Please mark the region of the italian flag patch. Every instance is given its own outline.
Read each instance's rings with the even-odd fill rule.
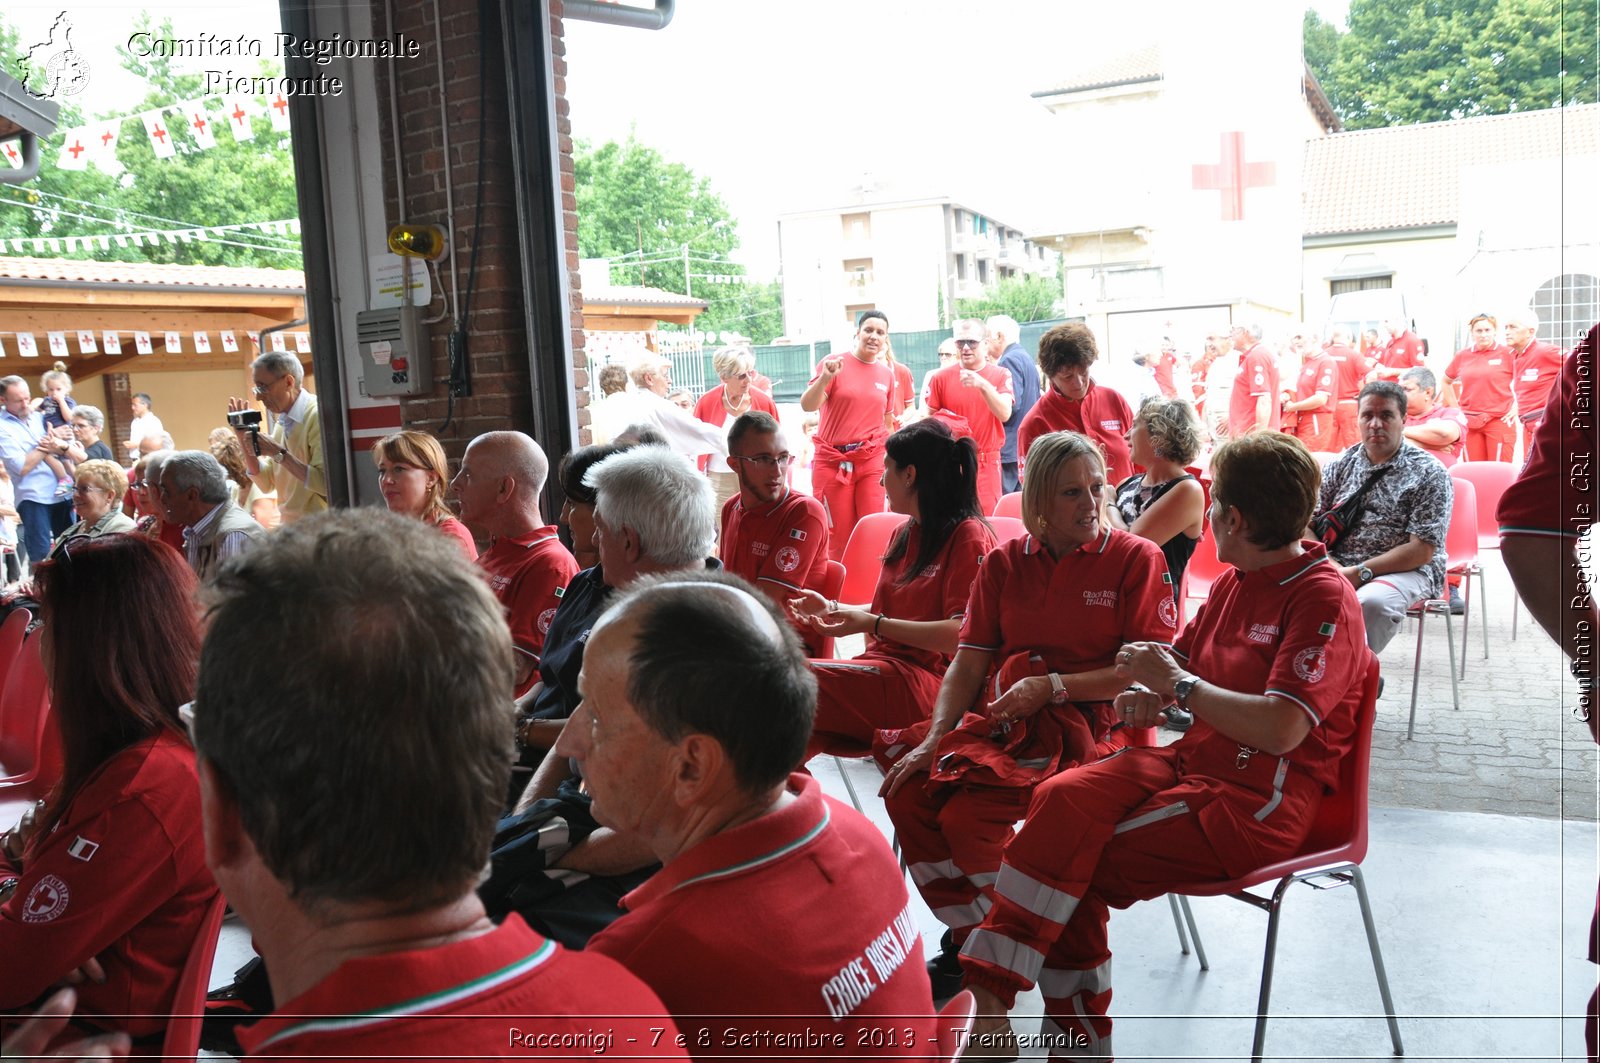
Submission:
[[[1323,623],[1319,628],[1319,634],[1325,637],[1330,637],[1336,632],[1336,624],[1332,623]]]
[[[555,597],[560,598],[564,597],[565,586],[561,586],[556,588],[554,592]]]
[[[1162,573],[1162,581],[1164,585],[1171,585],[1173,581],[1169,570]]]

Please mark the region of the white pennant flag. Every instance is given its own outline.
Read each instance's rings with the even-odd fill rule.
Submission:
[[[21,168],[24,160],[18,145],[18,140],[12,139],[0,144],[0,155],[3,155],[9,165],[14,169]]]
[[[121,120],[113,120],[89,127],[89,144],[91,161],[101,170],[114,171],[120,168],[117,162],[115,151],[120,135]]]
[[[310,341],[308,332],[297,332],[294,334],[297,354],[306,354],[310,353]]]
[[[160,158],[171,158],[176,154],[171,134],[162,121],[162,112],[157,110],[143,113],[141,117],[156,156]]]
[[[189,134],[199,148],[208,150],[216,146],[216,140],[211,125],[211,114],[197,101],[193,101],[184,111]]]
[[[165,349],[167,354],[182,354],[182,349],[181,334],[176,331],[167,331],[165,334]]]
[[[245,141],[252,140],[254,136],[253,117],[259,113],[259,109],[251,97],[229,96],[224,98],[224,114],[228,121],[227,123],[236,141]]]
[[[121,354],[121,347],[119,333],[113,330],[105,330],[102,334],[102,345],[106,354]]]
[[[5,348],[3,340],[0,340],[0,358],[6,357]]]
[[[272,129],[276,131],[289,131],[290,123],[288,112],[288,101],[281,92],[268,104],[268,112]]]
[[[151,335],[147,332],[137,331],[134,334],[134,339],[136,352],[141,355],[147,355],[152,353]]]
[[[275,332],[271,334],[271,349],[275,352],[283,353],[287,351],[285,338],[283,332]]]
[[[30,332],[22,332],[17,334],[17,343],[19,354],[23,357],[37,357],[38,353],[34,337]]]
[[[48,343],[52,357],[59,359],[68,357],[69,354],[65,332],[61,331],[49,331],[47,335]]]
[[[252,353],[256,354],[260,354],[262,350],[260,335],[259,330],[247,330],[247,335],[252,345]]]
[[[89,163],[90,139],[86,126],[81,128],[66,131],[63,138],[62,145],[57,161],[57,168],[65,170],[84,170]]]
[[[235,353],[239,350],[236,336],[232,330],[224,330],[220,332],[222,348],[224,352],[231,353]]]
[[[208,333],[202,331],[198,331],[193,334],[195,353],[206,354],[211,353],[211,346]]]
[[[79,330],[77,334],[78,343],[81,354],[93,354],[98,353],[95,334],[92,330]]]

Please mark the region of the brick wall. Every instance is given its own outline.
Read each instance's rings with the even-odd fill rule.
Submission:
[[[455,399],[451,428],[440,431],[449,405],[447,336],[454,326],[449,319],[430,325],[433,385],[424,395],[402,399],[402,423],[438,435],[451,459],[458,459],[470,439],[486,431],[502,429],[533,430],[533,417],[517,231],[505,70],[498,31],[485,38],[480,33],[477,4],[445,4],[441,9],[450,157],[447,161],[440,127],[433,5],[425,0],[401,0],[394,7],[395,32],[409,35],[421,44],[421,57],[394,65],[401,138],[390,131],[388,64],[378,63],[378,94],[385,152],[382,168],[389,219],[446,226],[446,164],[453,183],[456,231],[452,253],[464,297],[466,291],[477,204],[480,56],[487,81],[482,221],[477,275],[467,324],[472,396]],[[559,99],[563,172],[562,190],[569,264],[576,278],[577,247],[567,106],[563,94]],[[424,317],[448,308],[453,283],[449,260],[439,263],[434,303]],[[564,93],[564,67],[559,0],[551,5],[558,93]],[[403,140],[406,202],[397,210],[393,150]],[[575,364],[583,366],[577,287],[573,287]],[[375,24],[382,26],[382,5],[375,5]]]
[[[553,46],[553,68],[560,163],[561,212],[565,231],[567,264],[570,286],[569,298],[573,376],[578,408],[579,444],[585,445],[592,441],[588,427],[590,422],[587,360],[585,355],[583,310],[580,288],[575,181],[572,153],[573,149],[568,101],[566,97],[566,67],[561,0],[551,0],[551,34]]]

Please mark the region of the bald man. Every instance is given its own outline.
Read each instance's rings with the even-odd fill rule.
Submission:
[[[482,434],[470,443],[450,490],[459,503],[460,518],[479,539],[489,539],[490,545],[477,558],[505,611],[517,654],[516,694],[520,697],[533,686],[546,634],[565,586],[578,571],[576,560],[558,538],[556,526],[544,522],[539,501],[548,475],[548,460],[537,442],[521,432],[499,431]]]

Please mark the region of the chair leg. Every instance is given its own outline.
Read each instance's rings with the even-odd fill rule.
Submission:
[[[1427,612],[1426,603],[1417,614],[1417,638],[1414,664],[1412,692],[1407,734],[1407,740],[1412,740],[1414,736],[1414,724],[1419,690],[1420,666],[1423,649],[1423,642]]]
[[[1279,882],[1269,902],[1265,906],[1269,915],[1252,1053],[1252,1063],[1260,1063],[1263,1056],[1265,1031],[1267,1022],[1282,901],[1287,890],[1296,880],[1290,875]]]
[[[1450,616],[1448,610],[1448,604],[1445,604],[1443,618],[1443,625],[1446,629],[1450,660],[1450,675],[1452,688],[1453,706],[1457,712],[1460,708],[1456,650]],[[1464,640],[1462,648],[1462,657],[1465,657],[1467,648]],[[1462,663],[1464,670],[1464,659]]]
[[[1202,972],[1209,971],[1209,962],[1187,896],[1179,894],[1177,898],[1190,934]]]
[[[1511,640],[1516,642],[1518,631],[1518,622],[1520,607],[1520,597],[1513,587],[1513,611],[1511,631]]]
[[[1186,956],[1190,954],[1188,937],[1183,924],[1176,895],[1168,893],[1167,897],[1171,913],[1180,944],[1180,953]]]
[[[1472,610],[1471,577],[1471,570],[1466,570],[1462,575],[1463,616],[1462,657],[1460,664],[1460,678],[1466,678],[1466,651],[1469,645],[1469,628]],[[1445,621],[1448,626],[1450,617],[1447,613]]]
[[[1479,597],[1481,601],[1480,626],[1484,648],[1483,657],[1486,661],[1489,657],[1489,636],[1487,628],[1487,619],[1492,614],[1487,602],[1486,575],[1484,568],[1480,565],[1476,570],[1478,581]]]
[[[853,806],[858,813],[865,814],[859,797],[842,758],[837,756],[832,756],[834,763],[845,784]]]
[[[1396,1015],[1368,896],[1360,867],[1352,864],[1349,869],[1356,889],[1372,960],[1384,1008],[1395,1056],[1402,1056],[1404,1051]]]

